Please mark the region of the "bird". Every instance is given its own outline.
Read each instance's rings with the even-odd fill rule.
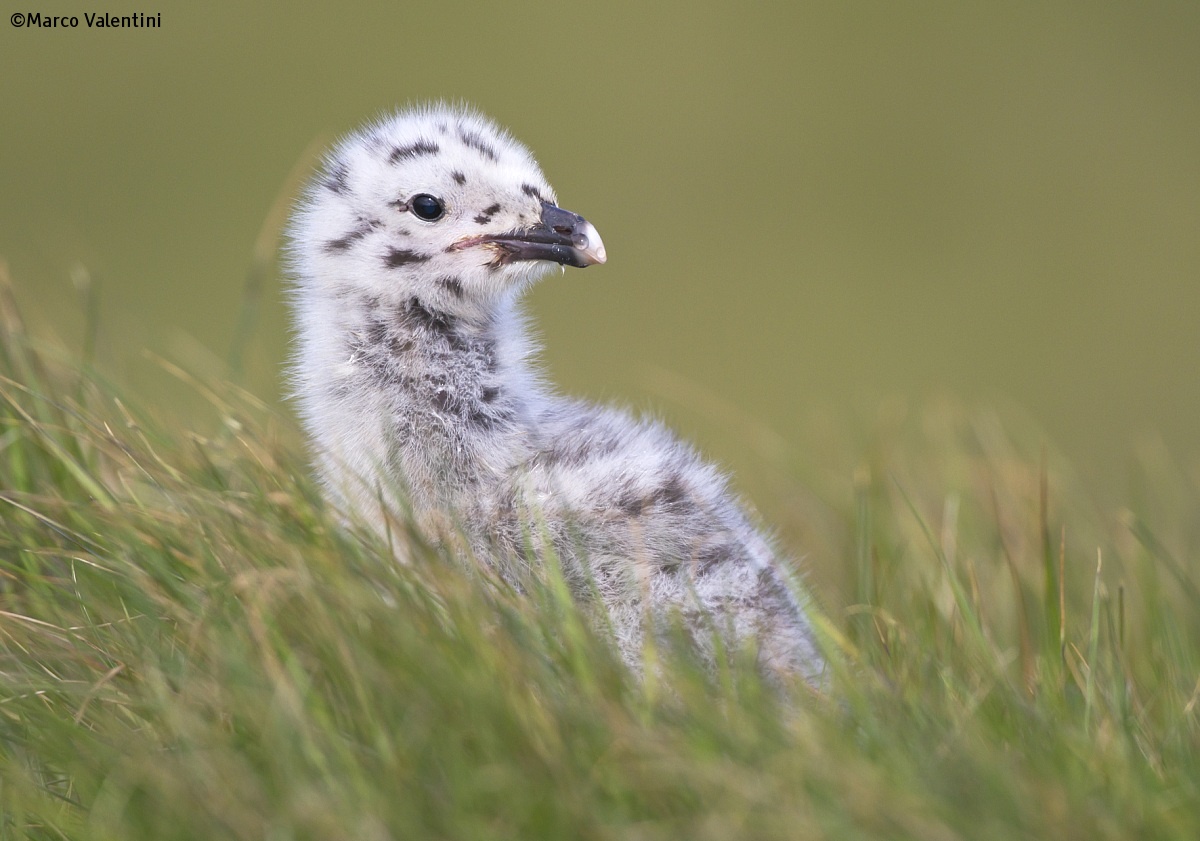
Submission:
[[[532,153],[501,126],[470,106],[440,102],[410,105],[368,124],[335,144],[298,200],[287,231],[294,337],[289,382],[325,494],[336,510],[382,534],[402,515],[433,542],[453,548],[513,579],[555,562],[575,599],[602,608],[620,657],[640,675],[649,643],[679,631],[710,668],[728,651],[749,651],[763,676],[775,684],[819,681],[825,665],[808,612],[811,600],[796,571],[729,488],[726,477],[658,421],[561,395],[543,377],[520,298],[533,283],[551,272],[604,265],[607,251],[594,224],[562,207]]]

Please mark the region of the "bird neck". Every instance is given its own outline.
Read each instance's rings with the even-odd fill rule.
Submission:
[[[400,495],[419,517],[431,510],[459,509],[464,499],[478,498],[479,489],[527,457],[532,417],[543,393],[528,361],[530,350],[520,312],[508,301],[484,316],[470,318],[440,310],[416,296],[385,303],[369,298],[353,309],[340,305],[339,324],[316,331],[302,325],[301,357],[314,356],[316,364],[298,373],[300,398],[310,433],[318,443],[325,480],[357,511],[379,504],[380,495]]]

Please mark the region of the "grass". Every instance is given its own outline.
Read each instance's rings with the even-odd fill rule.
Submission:
[[[404,839],[1059,838],[1200,838],[1200,491],[1168,463],[1148,467],[1124,511],[1097,512],[1056,459],[981,414],[945,407],[911,412],[839,447],[809,485],[801,524],[834,665],[824,691],[778,699],[736,662],[715,682],[680,658],[665,657],[658,679],[639,685],[626,678],[604,640],[563,596],[552,575],[517,594],[486,572],[454,563],[401,527],[412,561],[398,565],[381,542],[340,529],[321,502],[290,424],[227,384],[197,384],[221,421],[205,435],[146,418],[87,368],[35,347],[0,287],[0,837],[48,839]]]

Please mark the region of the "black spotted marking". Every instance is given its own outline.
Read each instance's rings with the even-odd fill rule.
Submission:
[[[447,329],[444,335],[452,351],[459,353],[467,352],[470,348],[470,344],[468,340],[458,332],[452,328]]]
[[[403,214],[409,210],[409,202],[405,199],[397,199],[388,203],[388,205],[394,208]]]
[[[495,148],[485,140],[482,136],[477,133],[460,128],[458,134],[459,138],[464,145],[479,152],[483,156],[492,161],[498,161],[498,154]]]
[[[445,413],[450,411],[454,403],[453,396],[449,390],[443,388],[437,390],[433,396],[433,403],[435,408],[439,411]]]
[[[494,203],[486,208],[479,214],[474,217],[474,221],[478,224],[486,224],[491,221],[492,217],[501,210],[501,205],[498,203]]]
[[[466,177],[462,172],[454,169],[451,173],[451,176],[455,183],[461,186],[466,183]]]
[[[676,506],[687,499],[687,492],[678,476],[673,476],[661,486],[653,490],[647,495],[630,488],[625,491],[617,501],[618,507],[629,516],[638,516],[652,506],[665,508]]]
[[[406,249],[398,249],[390,246],[384,258],[384,263],[387,268],[393,269],[402,267],[407,265],[424,263],[430,259],[430,255],[422,254]]]
[[[494,402],[499,396],[502,390],[498,387],[483,387],[481,395],[482,402],[489,403]]]
[[[444,122],[440,122],[437,127],[440,133],[444,135],[448,134],[448,125]]]
[[[789,599],[790,593],[780,575],[770,567],[762,567],[757,571],[756,582],[760,591],[774,598],[785,600]]]
[[[684,502],[687,498],[687,492],[682,482],[678,476],[673,476],[653,492],[653,498],[656,503],[669,506]]]
[[[510,425],[514,420],[515,414],[510,408],[502,407],[492,407],[486,410],[478,404],[472,404],[465,413],[465,420],[471,425],[482,430],[493,430],[503,425]]]
[[[373,230],[381,226],[381,221],[376,219],[360,219],[356,227],[341,237],[325,242],[324,251],[331,253],[342,252],[348,250],[352,244],[363,238]]]
[[[421,328],[436,333],[447,335],[458,335],[453,333],[456,326],[456,319],[452,315],[430,308],[414,296],[408,300],[399,311],[397,318],[403,329]]]
[[[732,546],[724,542],[709,543],[702,547],[695,557],[696,565],[696,574],[705,575],[730,562],[734,556]]]
[[[525,195],[538,199],[540,201],[545,201],[540,190],[536,187],[527,183],[523,183],[521,189]]]
[[[478,408],[474,406],[467,414],[465,419],[469,425],[479,429],[488,430],[493,428],[497,424],[497,419]]]
[[[641,494],[634,491],[628,491],[620,497],[617,504],[621,511],[629,516],[637,516],[641,515],[647,506],[647,500]]]
[[[332,167],[325,178],[322,183],[325,188],[338,195],[346,195],[349,191],[348,179],[349,173],[348,167],[342,163],[338,163]]]
[[[460,279],[456,277],[449,276],[447,277],[442,277],[437,280],[437,284],[446,290],[457,299],[461,300],[465,297],[465,292]]]
[[[410,338],[403,338],[397,335],[392,335],[388,340],[388,351],[394,356],[400,356],[412,350],[414,346],[414,341]]]
[[[422,140],[413,143],[394,147],[388,158],[389,163],[397,164],[402,161],[416,158],[424,155],[437,154],[440,150],[439,146],[428,141]]]

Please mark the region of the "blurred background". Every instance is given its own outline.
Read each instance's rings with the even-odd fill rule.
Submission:
[[[565,206],[597,224],[611,256],[607,266],[550,278],[529,297],[552,376],[565,391],[657,412],[738,474],[738,483],[771,515],[776,473],[804,478],[827,438],[944,398],[1016,418],[1065,455],[1098,498],[1121,499],[1135,453],[1149,448],[1196,472],[1200,459],[1200,3],[721,3],[438,3],[290,4],[141,2],[109,11],[161,13],[161,29],[88,30],[82,16],[93,4],[37,0],[26,11],[81,16],[78,29],[19,29],[0,21],[0,247],[31,320],[74,350],[90,352],[84,288],[94,294],[99,318],[94,354],[99,366],[147,403],[185,417],[188,397],[152,357],[163,356],[201,374],[223,376],[244,324],[244,383],[268,401],[279,401],[289,332],[281,271],[273,261],[282,211],[323,145],[388,108],[426,98],[466,99],[491,114],[534,150]],[[244,308],[247,279],[262,286],[258,309]]]

